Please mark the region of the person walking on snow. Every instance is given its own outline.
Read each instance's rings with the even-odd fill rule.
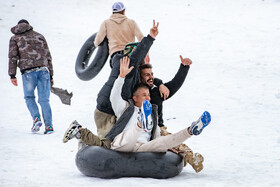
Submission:
[[[15,35],[11,37],[9,45],[9,68],[8,73],[14,86],[18,86],[16,75],[17,71],[17,67],[19,67],[22,75],[22,81],[23,85],[24,97],[28,109],[31,115],[33,120],[33,124],[31,130],[34,133],[38,132],[42,124],[41,117],[35,98],[34,92],[36,87],[38,92],[38,101],[41,107],[45,128],[44,134],[48,134],[54,132],[52,121],[52,114],[51,107],[49,101],[50,93],[50,89],[53,84],[53,72],[52,59],[46,40],[43,35],[39,33],[34,31],[32,27],[27,20],[23,19],[18,22],[18,24],[11,28],[11,32]]]

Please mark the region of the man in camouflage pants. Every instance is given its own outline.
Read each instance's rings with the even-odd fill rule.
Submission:
[[[190,66],[193,62],[188,58],[183,58],[180,54],[181,63],[179,68],[173,79],[170,81],[163,84],[168,88],[170,92],[166,95],[162,96],[160,92],[158,87],[154,83],[154,77],[151,64],[144,64],[139,67],[141,79],[141,83],[146,84],[150,89],[151,104],[156,104],[158,107],[158,124],[160,128],[161,132],[161,136],[172,135],[167,131],[167,127],[164,125],[163,114],[163,102],[167,99],[169,99],[180,89],[184,82],[188,73]],[[196,172],[200,172],[203,168],[203,164],[204,158],[200,153],[195,153],[185,144],[181,144],[170,150],[182,156],[184,160],[184,166],[186,166],[188,162],[193,168]]]
[[[46,41],[43,35],[34,31],[32,26],[30,25],[28,21],[23,19],[19,21],[17,25],[11,28],[11,32],[15,35],[11,37],[9,47],[9,68],[8,72],[11,79],[12,84],[17,87],[16,71],[18,66],[22,74],[22,80],[23,84],[24,96],[26,103],[28,109],[33,119],[33,125],[31,131],[35,133],[39,131],[42,124],[40,114],[35,98],[34,92],[36,87],[38,92],[38,101],[41,107],[43,117],[45,126],[45,130],[44,134],[48,134],[54,131],[52,123],[52,113],[49,101],[50,91],[51,85],[54,83],[52,78],[53,74],[52,58]]]

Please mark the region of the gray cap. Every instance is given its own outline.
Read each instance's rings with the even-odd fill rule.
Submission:
[[[120,12],[124,10],[125,8],[124,4],[121,2],[117,2],[113,4],[112,9],[113,12]]]

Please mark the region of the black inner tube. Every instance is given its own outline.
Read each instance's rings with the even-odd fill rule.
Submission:
[[[93,35],[89,37],[83,45],[78,54],[75,67],[76,75],[82,80],[87,81],[93,79],[101,70],[105,64],[108,58],[109,54],[108,41],[106,37],[103,42],[97,47],[97,52],[94,58],[90,64],[89,63],[90,58],[96,48],[93,43],[97,34],[98,33],[94,33]]]
[[[80,171],[82,173],[87,176],[105,178],[137,177],[144,177],[155,178],[159,179],[170,178],[180,174],[183,169],[183,160],[181,156],[169,151],[165,153],[147,152],[120,152],[96,146],[85,146],[78,151],[76,155],[76,165]]]

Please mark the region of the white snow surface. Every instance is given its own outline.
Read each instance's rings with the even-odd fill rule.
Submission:
[[[33,187],[57,186],[61,187],[92,186],[280,186],[280,112],[280,0],[159,0],[123,1],[126,7],[126,15],[136,21],[144,34],[148,34],[154,19],[159,22],[159,34],[149,52],[155,76],[166,82],[172,79],[180,64],[179,55],[191,58],[193,62],[183,87],[172,98],[164,103],[164,114],[165,124],[171,132],[176,132],[186,127],[206,110],[212,114],[212,123],[199,135],[184,142],[196,152],[201,153],[205,158],[203,171],[197,174],[189,165],[176,177],[162,180],[147,178],[136,178],[104,179],[84,176],[75,166],[75,157],[77,150],[77,140],[71,140],[66,145],[62,143],[63,134],[71,122],[75,120],[96,133],[93,113],[96,106],[97,93],[108,78],[110,70],[108,61],[100,73],[91,81],[82,81],[75,74],[75,63],[78,52],[87,38],[98,30],[101,23],[111,15],[112,0],[39,0],[0,0],[0,78],[1,82],[0,101],[0,187],[22,186]],[[43,127],[38,134],[31,134],[32,120],[24,101],[21,77],[18,69],[18,87],[13,86],[8,75],[8,50],[9,40],[12,35],[10,29],[22,18],[29,20],[30,24],[47,39],[53,59],[55,86],[66,89],[74,94],[71,106],[63,105],[57,96],[52,94],[50,99],[53,115],[54,134],[43,135]]]

